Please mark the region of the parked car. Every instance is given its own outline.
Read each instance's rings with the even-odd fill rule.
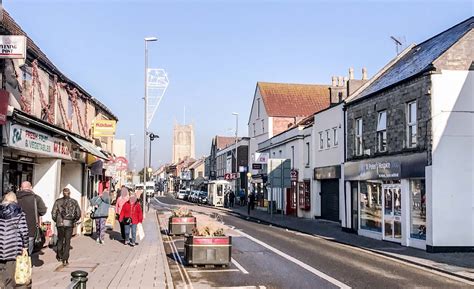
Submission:
[[[186,200],[188,197],[189,192],[185,190],[179,190],[177,194],[176,198],[182,200]]]
[[[208,204],[208,193],[204,191],[200,191],[202,192],[199,192],[198,203],[203,204]]]
[[[189,201],[195,203],[197,203],[199,199],[199,191],[192,191],[188,198]]]

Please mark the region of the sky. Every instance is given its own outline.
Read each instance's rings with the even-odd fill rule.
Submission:
[[[143,164],[144,37],[155,36],[160,40],[149,44],[149,68],[165,68],[169,78],[169,86],[156,113],[149,130],[160,136],[159,140],[153,142],[152,167],[170,162],[172,154],[172,131],[174,123],[193,123],[195,128],[196,157],[209,155],[212,136],[217,135],[233,136],[235,127],[233,112],[239,113],[239,135],[246,136],[248,132],[247,124],[257,81],[295,83],[330,84],[332,75],[347,76],[349,67],[355,68],[355,78],[361,78],[361,67],[367,67],[369,78],[397,54],[391,35],[406,39],[406,44],[419,43],[474,15],[473,1],[467,1],[246,1],[182,1],[56,0],[3,0],[3,6],[23,29],[62,72],[110,108],[119,118],[116,136],[127,140],[127,152],[130,139],[133,150],[131,162],[139,169]]]

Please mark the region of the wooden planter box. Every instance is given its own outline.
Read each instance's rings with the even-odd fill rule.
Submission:
[[[196,227],[196,217],[170,217],[169,220],[169,234],[172,235],[182,235],[187,234],[191,235],[192,234],[192,230]]]
[[[230,236],[218,237],[187,236],[185,240],[184,249],[184,258],[187,264],[195,266],[200,265],[218,265],[227,266],[231,261],[231,254],[232,244]]]

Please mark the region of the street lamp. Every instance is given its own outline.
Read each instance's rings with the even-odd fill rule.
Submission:
[[[151,168],[152,168],[151,164],[152,156],[152,147],[151,145],[153,140],[157,139],[158,138],[160,137],[156,134],[149,132],[146,133],[149,135],[150,144],[149,142],[149,158],[148,167]]]
[[[146,37],[145,39],[144,37],[145,47],[145,77],[144,90],[145,88],[144,97],[144,169],[143,173],[144,177],[144,184],[146,184],[146,174],[147,176],[146,170],[147,166],[146,162],[147,158],[147,117],[148,95],[147,91],[148,75],[148,42],[153,42],[159,40],[155,37]]]
[[[129,169],[131,172],[131,167],[133,167],[132,164],[132,136],[134,136],[134,134],[129,134],[129,156],[128,154],[129,161],[128,159],[129,163]]]
[[[238,160],[238,152],[237,148],[238,136],[238,118],[239,114],[233,111],[232,116],[233,114],[236,118],[235,137],[235,171],[237,175],[236,181],[235,192],[237,194],[239,179]]]

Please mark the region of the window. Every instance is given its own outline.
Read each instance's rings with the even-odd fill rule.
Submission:
[[[260,99],[257,99],[257,118],[260,118]]]
[[[360,182],[360,193],[359,197],[360,207],[360,229],[370,230],[371,231],[382,232],[382,183],[376,182]]]
[[[262,121],[262,131],[264,134],[265,131],[264,120],[262,119],[261,123]]]
[[[355,154],[358,156],[362,155],[363,146],[362,141],[362,118],[359,118],[355,120]]]
[[[253,124],[253,134],[255,137],[256,133],[256,126],[254,122]]]
[[[412,238],[426,240],[426,206],[425,183],[425,179],[418,179],[416,180],[410,180],[411,211],[410,222],[410,237]]]
[[[310,144],[308,141],[306,144],[307,156],[306,165],[309,166],[310,164]]]
[[[324,145],[323,132],[319,132],[319,148],[320,150],[324,149]]]
[[[417,143],[417,105],[416,101],[414,101],[407,104],[407,145],[409,148],[416,147]]]
[[[326,130],[326,148],[330,148],[331,146],[331,141],[330,130]]]
[[[386,110],[382,111],[381,110],[378,114],[377,133],[377,150],[380,152],[385,152],[387,148],[387,142],[386,121]]]
[[[333,138],[334,146],[337,146],[338,144],[338,134],[337,127],[334,127],[333,130]]]

